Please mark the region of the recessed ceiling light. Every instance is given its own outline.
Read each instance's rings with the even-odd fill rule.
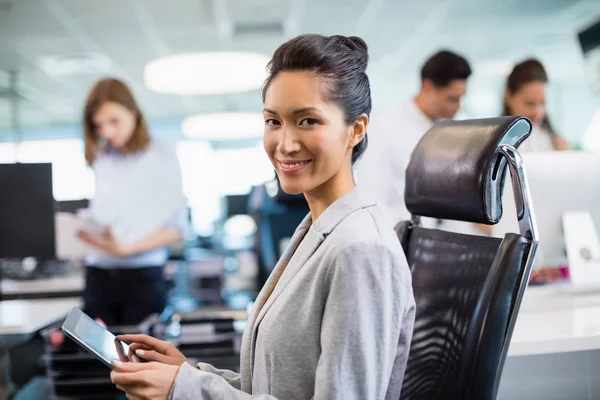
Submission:
[[[83,74],[107,74],[111,69],[111,61],[105,55],[97,53],[76,53],[72,54],[67,54],[44,57],[40,59],[40,68],[46,73],[51,76],[65,76]]]
[[[513,67],[513,63],[508,60],[486,60],[475,63],[474,70],[476,74],[483,76],[496,76],[505,77],[509,75]]]
[[[264,130],[264,119],[262,113],[236,112],[226,112],[222,113],[204,114],[187,117],[182,121],[182,131],[185,136],[192,139],[215,140],[213,141],[243,139],[258,138],[262,137]]]
[[[144,74],[145,84],[149,89],[160,93],[184,95],[202,95],[232,93],[254,90],[261,87],[266,77],[266,67],[270,59],[267,55],[245,52],[206,52],[204,53],[188,53],[175,55],[157,59],[151,62],[145,67]]]

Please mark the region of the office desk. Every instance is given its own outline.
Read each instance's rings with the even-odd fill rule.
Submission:
[[[85,284],[85,276],[81,273],[70,275],[43,279],[21,280],[12,280],[6,279],[0,282],[0,292],[4,300],[54,298],[77,297],[82,295]]]
[[[82,302],[80,298],[67,298],[65,299],[47,299],[25,300],[14,300],[0,301],[0,342],[4,348],[17,342],[27,340],[37,332],[46,327],[65,317],[73,306],[81,306]]]
[[[0,301],[0,355],[2,359],[0,366],[0,391],[5,395],[12,392],[13,388],[10,377],[11,364],[7,353],[14,347],[29,340],[39,331],[66,317],[70,309],[74,306],[80,306],[82,301],[78,298],[68,298],[64,299],[11,300]]]
[[[600,290],[596,292],[568,293],[558,288],[548,287],[532,287],[527,289],[516,325],[509,351],[509,356],[520,356],[593,350],[600,349]]]
[[[566,290],[561,287],[545,286],[547,287],[529,287],[525,294],[513,335],[500,387],[499,399],[529,399],[533,400],[594,399],[600,398],[600,290],[579,292]]]

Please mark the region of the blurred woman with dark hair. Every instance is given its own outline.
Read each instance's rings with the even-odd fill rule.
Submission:
[[[559,136],[552,126],[547,113],[546,103],[548,78],[547,74],[541,62],[535,59],[528,59],[516,65],[508,77],[504,95],[503,116],[517,115],[527,117],[533,124],[532,135],[518,148],[523,151],[538,151],[569,150],[570,146],[563,138]]]

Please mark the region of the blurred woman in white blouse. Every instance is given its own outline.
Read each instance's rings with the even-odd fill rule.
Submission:
[[[183,206],[173,212],[170,220],[154,232],[149,232],[143,239],[130,243],[120,243],[109,226],[103,234],[80,232],[78,237],[101,250],[96,254],[90,254],[86,259],[87,271],[84,304],[86,312],[94,318],[99,318],[110,326],[124,326],[135,325],[151,314],[161,312],[166,304],[167,287],[163,277],[163,268],[169,257],[169,245],[179,241],[186,223],[187,208]],[[160,154],[160,164],[176,175],[172,179],[180,178],[180,170],[174,147],[152,138],[142,113],[130,89],[121,81],[109,78],[97,82],[89,93],[84,112],[85,157],[88,163],[95,171],[96,195],[92,203],[101,201],[109,207],[115,207],[122,197],[122,191],[131,170],[139,167],[144,156]],[[151,186],[155,182],[146,182]]]

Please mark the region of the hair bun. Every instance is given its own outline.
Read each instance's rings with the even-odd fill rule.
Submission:
[[[346,39],[352,44],[354,48],[353,49],[361,52],[362,53],[368,54],[368,47],[365,41],[361,38],[357,36],[351,36]]]
[[[365,41],[361,38],[357,36],[348,36],[336,35],[331,37],[331,39],[356,53],[351,57],[355,59],[356,64],[361,72],[365,72],[369,60],[368,47]]]

